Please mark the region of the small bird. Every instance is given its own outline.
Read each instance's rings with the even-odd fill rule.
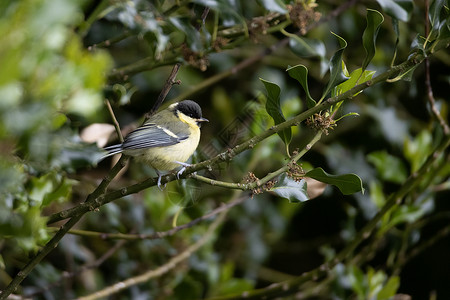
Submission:
[[[182,169],[176,174],[180,176],[188,164],[185,163],[195,151],[199,143],[200,137],[200,127],[203,122],[210,122],[202,116],[201,107],[195,102],[191,100],[185,100],[170,105],[169,107],[151,116],[144,124],[128,134],[124,139],[123,143],[103,148],[109,153],[103,158],[120,153],[127,155],[132,156],[154,168],[158,175],[158,187],[161,188],[161,171],[170,171],[175,169],[181,165]]]

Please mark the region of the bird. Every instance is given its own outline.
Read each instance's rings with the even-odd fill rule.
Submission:
[[[184,100],[172,104],[165,109],[160,111],[153,115],[140,126],[125,136],[123,143],[110,146],[104,148],[107,153],[103,158],[121,153],[133,157],[139,161],[150,165],[156,172],[158,176],[157,186],[161,189],[161,179],[162,175],[161,171],[171,171],[181,166],[181,170],[176,174],[178,178],[189,164],[185,163],[192,155],[198,146],[200,138],[200,128],[202,123],[210,121],[202,117],[202,111],[200,106],[195,102],[191,100]]]

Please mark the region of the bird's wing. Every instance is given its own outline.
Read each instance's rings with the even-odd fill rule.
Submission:
[[[127,135],[123,144],[122,145],[122,150],[133,149],[142,149],[146,148],[168,146],[176,144],[183,140],[187,139],[189,137],[186,135],[177,135],[172,132],[171,131],[160,126],[152,123],[147,123],[133,131]]]

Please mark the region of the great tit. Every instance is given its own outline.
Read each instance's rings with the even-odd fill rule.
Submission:
[[[202,117],[201,107],[196,102],[189,100],[185,100],[170,105],[169,107],[151,116],[144,124],[128,134],[124,139],[123,143],[103,148],[109,153],[104,156],[105,157],[120,153],[132,156],[154,168],[158,175],[158,187],[161,186],[161,171],[168,171],[176,169],[178,167],[183,166],[182,170],[177,174],[179,175],[188,164],[185,163],[195,151],[199,143],[200,137],[200,127],[203,122],[208,122],[208,120]]]

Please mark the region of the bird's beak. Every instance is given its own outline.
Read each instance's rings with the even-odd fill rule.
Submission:
[[[201,127],[202,123],[207,122],[209,122],[209,120],[205,118],[198,118],[200,119],[196,119],[197,126]]]

